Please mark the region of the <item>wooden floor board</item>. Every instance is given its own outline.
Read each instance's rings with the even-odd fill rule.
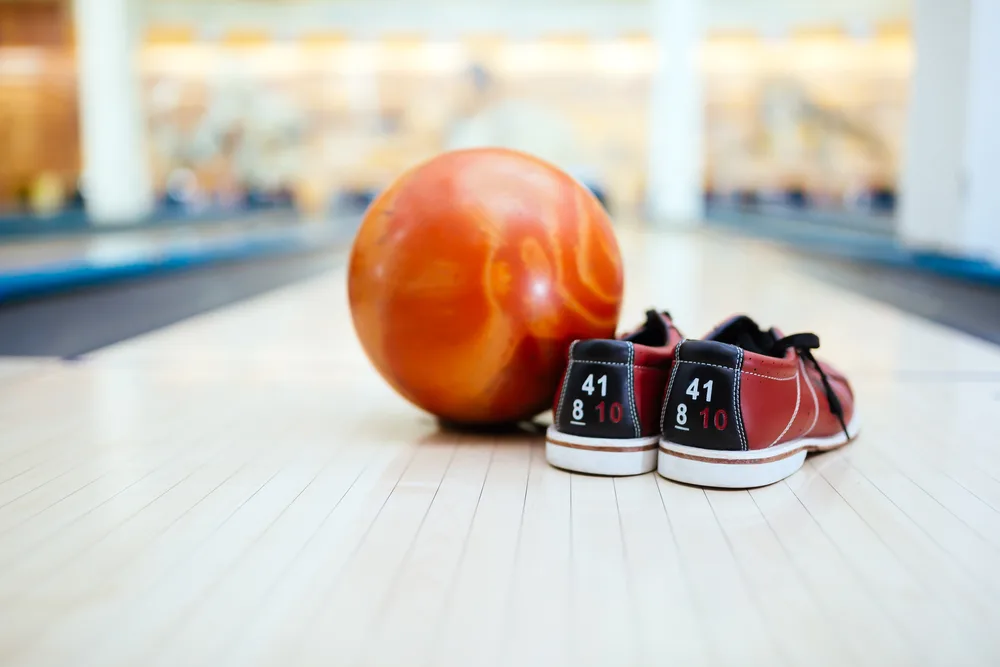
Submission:
[[[574,649],[571,636],[571,616],[573,612],[572,571],[571,476],[549,466],[545,460],[544,448],[540,443],[532,446],[513,579],[508,603],[509,633],[501,663],[512,667],[522,665],[570,665]]]
[[[807,507],[784,482],[750,491],[750,495],[805,588],[811,593],[829,620],[821,626],[828,634],[843,644],[842,650],[853,658],[842,664],[869,664],[874,665],[903,664],[913,656],[904,638],[877,602],[877,592],[867,586]]]
[[[707,494],[713,512],[740,567],[741,573],[767,626],[783,630],[774,637],[787,664],[843,665],[860,663],[861,656],[850,649],[851,645],[829,630],[835,623],[785,553],[750,494],[746,492],[711,491]]]
[[[632,606],[635,610],[640,664],[651,664],[661,660],[674,664],[703,664],[708,656],[708,646],[714,639],[708,629],[709,624],[693,605],[692,591],[679,556],[678,546],[655,477],[646,475],[616,479],[614,483],[621,524],[623,548]]]
[[[807,506],[835,542],[867,586],[877,587],[880,593],[879,602],[911,643],[922,642],[923,652],[915,658],[917,664],[938,664],[948,656],[966,652],[978,646],[963,643],[963,628],[941,608],[931,596],[927,588],[927,582],[918,578],[905,568],[898,557],[888,546],[885,539],[863,516],[858,514],[838,490],[810,464],[789,482],[794,491]]]
[[[706,491],[657,479],[658,486],[672,526],[685,572],[693,591],[693,605],[698,611],[700,622],[709,628],[710,661],[719,664],[731,664],[738,659],[750,664],[792,664],[782,650],[776,636],[770,632],[760,606],[741,571],[734,552],[715,516]]]

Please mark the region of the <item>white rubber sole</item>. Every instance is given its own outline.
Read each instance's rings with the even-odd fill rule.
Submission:
[[[769,485],[788,477],[801,468],[808,453],[827,451],[839,448],[855,438],[860,428],[856,414],[847,428],[847,434],[842,433],[822,438],[803,438],[762,450],[746,451],[716,451],[681,445],[660,439],[657,468],[660,475],[672,480],[705,487],[748,489]]]
[[[657,469],[657,451],[659,447],[659,436],[628,439],[594,438],[570,435],[559,431],[553,426],[549,426],[546,436],[546,458],[551,465],[567,470],[598,475],[621,476],[640,475]]]

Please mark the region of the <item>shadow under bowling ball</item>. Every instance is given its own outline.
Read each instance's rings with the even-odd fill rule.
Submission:
[[[439,430],[422,440],[422,444],[454,444],[456,436],[470,436],[461,438],[459,443],[463,445],[480,442],[489,444],[504,443],[524,443],[529,444],[541,441],[547,428],[546,424],[535,421],[528,421],[500,424],[484,424],[480,425],[450,422],[443,419],[438,419]]]

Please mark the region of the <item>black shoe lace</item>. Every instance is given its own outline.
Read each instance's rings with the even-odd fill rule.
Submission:
[[[846,436],[851,439],[844,418],[843,408],[837,395],[833,390],[826,373],[813,356],[811,350],[819,348],[819,338],[813,333],[801,333],[788,336],[776,341],[772,349],[772,353],[777,356],[783,356],[787,349],[794,348],[802,358],[806,359],[818,372],[824,387],[827,400],[831,411],[837,418]]]

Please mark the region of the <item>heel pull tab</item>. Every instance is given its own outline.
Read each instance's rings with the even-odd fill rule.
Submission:
[[[661,428],[664,440],[677,444],[714,450],[740,451],[748,449],[740,405],[741,372],[743,359],[743,350],[736,346],[710,341],[685,340],[677,348],[675,362],[661,416]]]
[[[585,437],[604,438],[639,438],[640,432],[634,394],[634,349],[632,343],[624,341],[580,341],[573,347],[559,401],[559,409],[555,419],[557,429],[563,433]]]

